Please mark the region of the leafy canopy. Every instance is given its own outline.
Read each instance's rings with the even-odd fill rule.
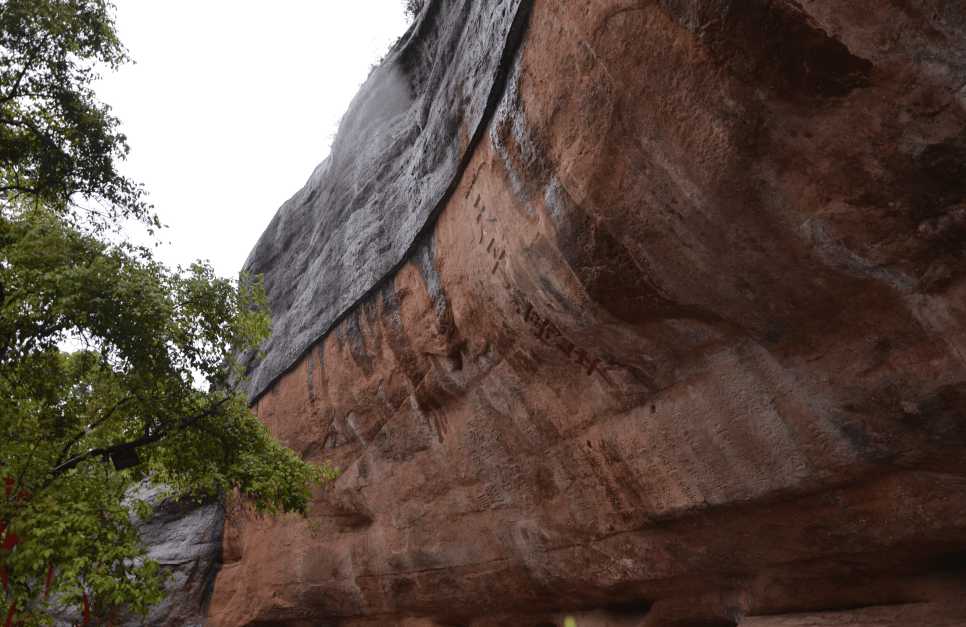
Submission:
[[[120,216],[157,223],[144,199],[144,189],[118,173],[117,164],[129,154],[125,136],[117,131],[118,120],[110,114],[110,107],[98,101],[92,87],[101,65],[113,71],[128,60],[127,53],[115,34],[112,14],[113,6],[102,0],[0,0],[0,193],[9,198],[14,193],[25,194],[61,209],[70,209],[77,200],[89,201],[85,219],[95,218],[89,204],[100,204],[97,225],[104,227]]]
[[[270,332],[271,322],[260,280],[242,275],[238,280],[219,279],[205,262],[172,271],[153,259],[150,249],[132,245],[120,237],[127,218],[154,228],[160,225],[139,186],[120,175],[114,166],[129,150],[107,106],[98,102],[90,86],[98,64],[113,69],[128,59],[115,34],[110,4],[101,0],[0,0],[0,584],[0,619],[5,626],[49,623],[49,604],[80,607],[84,618],[110,622],[117,613],[142,613],[163,598],[166,573],[148,558],[132,518],[149,516],[150,507],[129,491],[142,480],[194,498],[240,495],[257,513],[306,515],[312,487],[339,475],[328,462],[322,468],[302,461],[253,416],[238,385],[244,371],[233,356],[256,347]],[[68,354],[59,349],[67,343],[77,349]]]

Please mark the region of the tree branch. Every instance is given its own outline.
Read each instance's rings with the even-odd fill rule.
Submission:
[[[54,466],[59,466],[67,455],[72,447],[84,436],[111,418],[117,409],[135,398],[130,396],[123,399],[109,410],[106,415],[99,420],[93,423],[76,435],[75,438],[69,441],[56,461]]]
[[[54,478],[76,467],[78,463],[88,458],[98,456],[106,456],[124,450],[129,450],[150,444],[179,431],[192,427],[203,418],[213,415],[221,405],[228,401],[231,397],[226,397],[216,403],[206,411],[187,419],[183,419],[172,429],[159,431],[130,442],[119,444],[104,448],[93,449],[56,466],[51,473]],[[168,421],[169,424],[174,421]]]

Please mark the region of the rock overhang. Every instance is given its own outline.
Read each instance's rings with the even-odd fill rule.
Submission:
[[[948,4],[899,10],[887,1],[855,7],[826,2],[553,2],[536,0],[521,47],[502,45],[508,81],[486,97],[498,100],[471,133],[462,112],[480,109],[460,98],[487,90],[438,89],[429,103],[410,90],[417,126],[379,135],[383,123],[409,114],[375,96],[391,79],[365,89],[337,144],[365,139],[361,154],[325,162],[250,260],[272,270],[270,296],[300,335],[250,387],[256,411],[285,442],[311,460],[332,459],[347,472],[314,501],[323,538],[311,539],[298,527],[238,528],[229,543],[231,559],[216,587],[213,618],[219,625],[300,624],[323,615],[351,626],[419,620],[426,624],[560,624],[569,610],[585,625],[786,624],[804,621],[954,621],[966,613],[950,590],[964,583],[955,558],[963,549],[966,377],[964,158],[966,112],[958,97],[966,80],[964,11]],[[390,175],[398,160],[420,174],[454,162],[457,171],[434,208],[402,211],[399,231],[413,236],[404,254],[379,266],[394,216],[368,221],[380,184],[361,175],[371,163]],[[471,31],[481,10],[502,21],[499,5],[436,1],[406,39],[412,65],[435,24]],[[337,270],[335,288],[356,285],[359,296],[341,300],[317,287],[318,269],[362,259],[369,274]],[[453,142],[416,155],[392,138],[413,137],[435,118]],[[444,86],[448,69],[403,71]],[[432,50],[455,51],[456,34]],[[340,228],[357,236],[325,244]]]

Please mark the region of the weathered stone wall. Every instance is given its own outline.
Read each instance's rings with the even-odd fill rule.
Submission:
[[[252,364],[254,409],[276,434],[311,461],[333,460],[346,474],[320,491],[313,507],[320,533],[313,537],[301,522],[234,522],[228,526],[208,627],[272,625],[558,625],[571,613],[582,627],[697,625],[964,625],[966,527],[966,4],[951,2],[865,2],[549,0],[478,4],[431,1],[404,46],[426,52],[395,76],[425,72],[450,54],[418,47],[423,24],[446,24],[473,40],[479,14],[525,24],[518,48],[505,25],[490,87],[470,85],[431,106],[485,111],[474,93],[500,97],[456,145],[463,153],[437,207],[408,215],[398,265],[368,265],[382,240],[354,237],[360,288],[305,320],[314,298],[346,284],[316,285],[324,271],[282,284],[290,259],[324,263],[304,251],[339,229],[370,229],[367,193],[387,182],[354,178],[352,202],[311,192],[333,186],[338,153],[282,211],[248,263],[267,275],[288,324],[305,330],[332,326],[317,343],[281,340],[291,363],[277,356]],[[419,190],[420,169],[398,172],[385,171]],[[367,143],[344,128],[336,144]],[[387,208],[381,238],[400,223]],[[307,215],[331,216],[315,227]]]

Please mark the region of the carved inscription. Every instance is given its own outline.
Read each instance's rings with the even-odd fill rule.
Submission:
[[[800,406],[800,414],[809,417],[804,423],[811,440],[805,446],[818,447],[823,453],[828,454],[833,447],[828,431],[828,405],[804,394],[808,401],[804,399],[791,375],[776,363],[774,359],[764,351],[760,351],[763,353],[758,360],[758,368],[763,372],[766,383],[770,383],[769,388],[777,391],[777,395],[787,403],[790,401]],[[780,415],[778,401],[773,394],[771,400],[775,413]]]
[[[554,321],[548,316],[544,316],[534,307],[525,293],[515,287],[506,269],[507,251],[499,247],[496,240],[497,219],[485,217],[485,203],[481,205],[481,196],[478,195],[473,207],[479,210],[474,228],[474,239],[478,246],[485,247],[485,253],[493,263],[491,274],[500,278],[500,284],[510,297],[515,313],[522,316],[524,323],[532,327],[535,337],[548,346],[559,349],[568,360],[585,370],[588,376],[592,375],[602,363],[601,359],[590,356],[588,352],[578,347],[564,336]]]
[[[705,480],[706,473],[699,472],[685,450],[677,446],[681,463],[686,472],[691,479],[692,484],[696,486],[703,496],[704,501],[713,493]],[[698,454],[694,447],[694,438],[690,437],[688,425],[682,413],[674,403],[669,401],[665,401],[661,404],[666,407],[678,432],[684,435],[685,446],[689,448],[697,459]],[[667,428],[662,428],[661,433],[667,444],[673,447],[670,434]]]
[[[561,351],[575,363],[585,369],[588,376],[593,374],[597,367],[601,362],[601,358],[594,359],[588,356],[586,352],[578,348],[564,336],[549,317],[544,317],[528,302],[523,311],[523,320],[537,329],[535,336],[544,343]]]
[[[637,457],[643,460],[644,468],[650,477],[650,481],[641,473],[641,483],[645,485],[648,495],[661,510],[692,506],[704,499],[699,495],[695,495],[694,491],[673,462],[669,457],[669,451],[677,451],[666,433],[661,433],[659,428],[656,437],[641,409],[636,421],[640,431],[631,437],[632,444],[640,453]],[[659,491],[655,490],[653,486],[654,481],[658,483]],[[643,436],[644,442],[640,440],[638,436]]]
[[[571,480],[550,447],[531,421],[530,416],[525,412],[521,412],[519,416],[515,411],[514,415],[515,422],[524,434],[530,443],[540,454],[544,463],[550,467],[555,483],[559,489],[563,489],[570,485]]]
[[[755,428],[755,420],[743,402],[747,397],[747,391],[742,388],[734,373],[735,363],[726,358],[720,353],[711,358],[719,384],[717,388],[722,401],[719,406],[724,418],[724,423],[716,425],[725,443],[734,451],[746,450],[754,454],[750,457],[752,474],[758,483],[770,483],[769,477],[774,476],[778,463],[772,451],[766,446],[762,446],[760,439],[754,431],[748,431]],[[730,432],[731,428],[747,436],[741,439],[743,444],[741,448],[737,447]]]
[[[748,403],[757,414],[768,419],[761,422],[759,432],[777,449],[787,465],[794,469],[794,473],[798,476],[805,476],[809,474],[807,462],[794,445],[792,437],[787,425],[780,413],[776,402],[770,391],[766,390],[757,377],[753,376],[743,365],[739,364],[739,371],[746,385],[746,389],[750,389],[754,393],[749,395]]]
[[[483,494],[477,498],[481,509],[496,508],[513,504],[519,500],[528,505],[533,505],[537,501],[533,490],[518,464],[512,463],[514,458],[500,440],[498,433],[478,413],[466,423],[469,429],[470,457],[479,467],[490,471],[490,476],[495,480],[486,484]],[[509,492],[517,492],[515,499]],[[509,479],[504,479],[504,473]]]
[[[794,469],[794,474],[800,476],[807,475],[807,466],[801,455],[790,445],[790,435],[771,397],[756,379],[747,373],[738,359],[734,355],[721,352],[710,359],[716,370],[716,374],[727,392],[724,407],[728,422],[745,426],[751,445],[761,463],[756,470],[756,478],[760,481],[768,481],[765,469]],[[767,404],[760,402],[764,397],[770,400]],[[780,472],[779,476],[787,476],[787,472]]]
[[[712,493],[703,479],[710,478],[713,484],[720,501],[726,500],[725,493],[725,488],[718,473],[711,467],[709,453],[702,444],[703,439],[702,434],[692,438],[692,432],[690,428],[684,427],[685,421],[682,415],[680,424],[683,430],[684,437],[691,447],[697,461],[705,471],[697,473],[697,478],[692,475],[701,491],[705,493],[706,497]],[[695,415],[695,407],[686,404],[685,409],[688,415],[687,424],[694,425],[700,422]],[[670,408],[673,414],[681,412],[674,403],[668,402]],[[693,468],[689,467],[689,472],[694,472]]]
[[[667,468],[672,479],[680,492],[684,495],[688,502],[687,505],[692,505],[698,503],[701,499],[695,495],[688,484],[684,480],[677,468],[671,463],[665,454],[665,450],[660,446],[656,448],[657,456],[663,465]]]
[[[643,454],[643,460],[647,471],[654,480],[656,480],[660,489],[660,494],[663,498],[656,499],[659,504],[662,500],[666,509],[677,505],[677,501],[673,496],[670,485],[668,481],[655,462],[651,454],[651,443],[646,431],[643,432],[645,439],[643,445],[635,436],[634,440],[635,444]]]
[[[506,504],[505,501],[504,496],[495,484],[489,483],[484,488],[484,494],[491,504],[491,507],[495,508]]]
[[[601,453],[601,450],[605,444],[599,439],[595,447],[581,451],[580,460],[590,470],[590,474],[596,479],[598,484],[603,490],[607,500],[615,511],[622,513],[627,513],[633,510],[626,501],[626,497],[612,475],[612,470],[607,461]]]
[[[630,461],[629,465],[647,497],[655,507],[661,507],[661,499],[660,494],[653,481],[654,478],[642,471],[639,464],[635,463],[643,449],[638,437],[634,434],[629,440],[625,439],[621,443],[624,449],[623,453],[624,457]]]
[[[717,411],[713,419],[708,426],[708,433],[712,440],[727,456],[728,463],[732,464],[738,471],[738,476],[754,476],[756,481],[763,481],[765,478],[760,468],[751,462],[743,453],[742,448],[737,446],[730,431],[723,424]]]

